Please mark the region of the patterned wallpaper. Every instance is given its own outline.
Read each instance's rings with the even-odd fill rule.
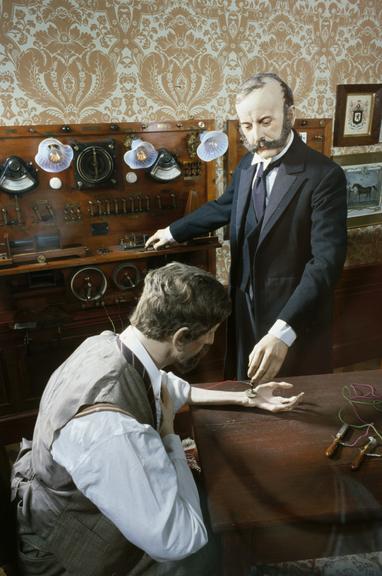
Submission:
[[[235,118],[235,90],[245,78],[257,71],[275,71],[289,83],[294,90],[298,116],[315,117],[334,117],[336,85],[344,83],[382,83],[382,2],[378,0],[186,0],[0,0],[0,124],[30,124],[141,121],[198,117],[215,118],[218,127],[223,128],[227,118]],[[333,151],[337,154],[382,150],[382,143],[374,146],[338,148]],[[218,187],[223,189],[221,169],[218,164]],[[223,256],[222,266],[227,265],[227,255]]]
[[[382,82],[382,3],[377,0],[191,0],[37,0],[0,0],[0,119],[2,124],[102,122],[188,118],[194,116],[214,117],[222,125],[227,118],[235,117],[234,96],[237,86],[253,72],[274,70],[294,88],[299,116],[333,116],[336,84]]]

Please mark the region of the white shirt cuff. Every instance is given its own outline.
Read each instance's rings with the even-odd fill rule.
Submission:
[[[269,330],[268,333],[280,339],[289,347],[293,344],[297,337],[295,331],[284,321],[279,318]]]
[[[167,242],[171,243],[175,242],[175,241],[171,233],[169,225],[168,227],[164,229],[164,235],[163,239]]]

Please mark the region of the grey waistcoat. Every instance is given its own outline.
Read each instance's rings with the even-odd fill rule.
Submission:
[[[12,482],[13,495],[16,499],[20,541],[20,548],[35,548],[40,563],[46,558],[47,566],[44,574],[88,576],[124,576],[137,563],[143,552],[126,540],[119,531],[75,486],[68,472],[53,460],[50,451],[56,433],[84,407],[100,403],[110,403],[134,416],[139,422],[153,425],[153,415],[142,378],[123,356],[116,335],[111,332],[104,332],[84,341],[64,363],[53,373],[42,396],[31,449],[22,450],[14,466]],[[29,559],[22,555],[24,575],[38,574],[33,567],[34,558],[29,568]],[[55,567],[51,572],[48,568],[48,564]]]

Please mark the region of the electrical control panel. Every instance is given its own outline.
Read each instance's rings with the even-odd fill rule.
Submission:
[[[202,162],[195,153],[202,133],[214,128],[212,119],[135,123],[26,126],[0,126],[0,415],[35,406],[49,375],[85,337],[107,329],[121,331],[128,323],[128,317],[137,300],[147,271],[175,259],[215,271],[215,250],[219,243],[215,236],[199,238],[191,242],[158,250],[145,250],[145,241],[156,229],[163,228],[215,196],[215,162]],[[154,161],[148,165],[146,146],[155,155]]]

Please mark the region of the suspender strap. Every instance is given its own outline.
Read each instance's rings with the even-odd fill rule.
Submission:
[[[79,417],[98,412],[107,411],[117,412],[133,417],[133,415],[126,411],[111,403],[97,403],[93,405],[87,406],[79,411],[73,418],[79,418]]]
[[[155,400],[154,392],[149,375],[148,375],[147,371],[139,359],[122,341],[118,336],[118,342],[120,349],[124,356],[128,364],[132,365],[144,381],[145,386],[147,395],[150,405],[152,412],[154,423],[155,430],[157,427],[157,420]]]

